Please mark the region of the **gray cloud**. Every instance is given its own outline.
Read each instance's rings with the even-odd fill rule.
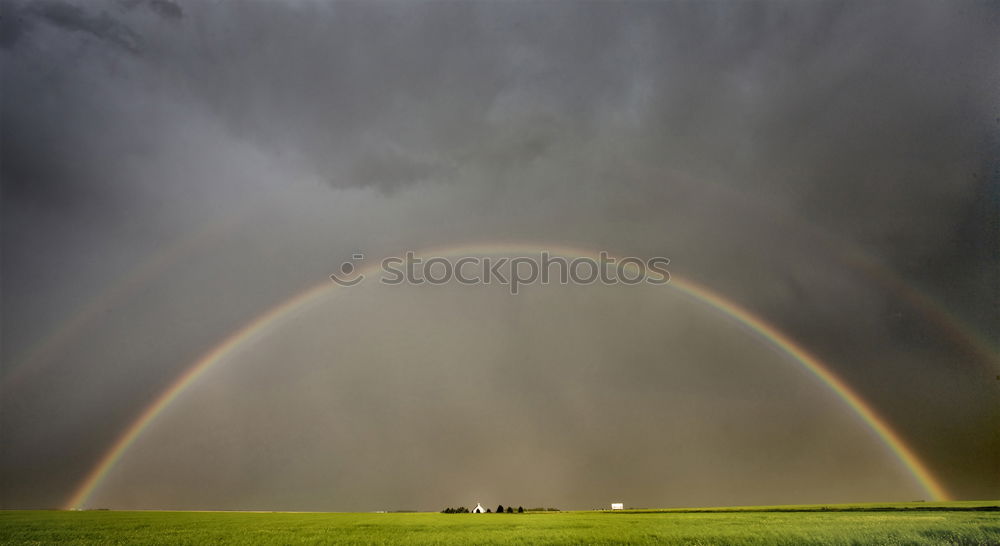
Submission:
[[[105,12],[94,14],[80,6],[57,0],[47,0],[30,3],[23,7],[16,4],[8,16],[14,20],[13,24],[30,27],[35,22],[43,22],[71,32],[82,32],[133,53],[140,49],[140,39],[137,33]],[[12,37],[4,40],[5,44],[12,43],[24,29],[12,28]]]

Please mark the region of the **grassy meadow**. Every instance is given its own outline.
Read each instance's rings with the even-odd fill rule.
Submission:
[[[0,544],[411,544],[702,544],[743,545],[858,544],[929,544],[1000,545],[1000,502],[959,502],[862,505],[759,507],[712,509],[641,510],[618,512],[587,511],[510,514],[191,512],[125,511],[0,511]]]

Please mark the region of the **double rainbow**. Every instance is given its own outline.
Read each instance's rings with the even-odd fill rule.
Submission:
[[[694,282],[672,275],[668,287],[674,289],[736,321],[797,362],[835,393],[877,436],[932,500],[949,500],[950,496],[945,488],[888,422],[821,361],[776,328],[736,303]],[[266,311],[233,333],[199,358],[142,411],[101,458],[74,492],[66,504],[65,509],[82,509],[129,449],[150,425],[189,387],[214,366],[224,361],[240,348],[262,337],[333,291],[346,289],[327,281],[303,291]],[[417,255],[452,257],[464,255],[537,255],[546,250],[553,256],[599,258],[598,253],[584,249],[562,246],[527,244],[484,244],[454,246],[422,251]],[[367,275],[378,274],[380,263],[374,263],[356,273]]]

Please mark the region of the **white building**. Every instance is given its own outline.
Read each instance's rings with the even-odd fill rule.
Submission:
[[[477,507],[472,510],[472,513],[485,513],[486,510],[481,506],[481,503],[477,503]]]
[[[615,502],[611,503],[611,509],[614,510],[623,510],[624,506],[623,503],[619,502]]]

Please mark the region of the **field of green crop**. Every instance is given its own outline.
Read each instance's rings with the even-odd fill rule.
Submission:
[[[744,508],[707,511],[558,512],[515,514],[355,513],[160,512],[92,511],[0,511],[0,544],[396,544],[730,544],[734,545],[865,544],[923,544],[1000,545],[1000,513],[997,502],[957,503]]]

